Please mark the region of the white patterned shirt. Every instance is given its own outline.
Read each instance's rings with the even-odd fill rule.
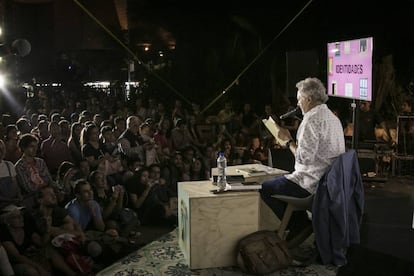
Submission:
[[[297,147],[295,155],[295,170],[290,174],[286,175],[286,178],[296,183],[306,190],[313,194],[316,190],[319,181],[336,158],[341,154],[345,152],[345,146],[343,129],[340,120],[330,110],[325,103],[313,108],[304,114],[303,120],[300,125],[297,132]]]

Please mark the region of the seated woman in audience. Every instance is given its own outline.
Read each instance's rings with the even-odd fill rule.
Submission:
[[[84,127],[81,133],[81,138],[80,138],[82,158],[87,160],[89,164],[92,171],[97,169],[98,166],[105,156],[99,140],[99,128],[93,124],[89,124],[89,125]]]
[[[209,178],[210,173],[209,172],[206,168],[204,161],[201,157],[196,157],[194,161],[192,162],[190,170],[190,179],[191,181],[208,180]]]
[[[107,184],[106,178],[103,172],[96,170],[92,171],[89,177],[89,182],[92,186],[94,193],[94,198],[99,204],[101,208],[101,213],[106,225],[109,220],[112,217],[123,208],[124,196],[124,191],[123,186],[117,185],[110,187]]]
[[[220,152],[224,152],[224,156],[226,157],[227,161],[227,165],[230,166],[237,165],[241,164],[241,159],[239,155],[235,150],[230,139],[224,139],[221,144],[220,151]]]
[[[101,211],[107,230],[114,229],[123,237],[131,237],[131,233],[140,225],[137,214],[131,209],[125,208],[126,197],[126,193],[122,185],[115,185],[111,187],[107,186],[105,175],[98,170],[91,173],[89,179],[94,191],[95,199],[99,204],[101,208]]]
[[[176,217],[178,214],[177,210],[178,208],[178,200],[175,194],[167,184],[164,178],[161,174],[161,165],[154,163],[149,168],[149,172],[150,180],[154,183],[152,191],[154,197],[154,201],[160,205],[164,206],[165,213],[161,218],[168,218],[167,222],[176,223]]]
[[[171,225],[171,218],[175,222],[171,215],[168,208],[163,203],[159,201],[155,187],[156,183],[149,178],[149,172],[148,168],[142,168],[132,177],[127,180],[126,187],[129,198],[129,202],[132,209],[136,211],[140,220],[143,225]]]
[[[60,165],[57,172],[57,176],[55,184],[59,206],[65,206],[68,201],[73,198],[73,190],[74,184],[76,180],[76,175],[78,171],[74,163],[67,161],[63,161]]]
[[[22,157],[16,162],[17,181],[20,187],[25,207],[31,209],[35,203],[35,193],[41,188],[53,184],[53,180],[44,160],[36,156],[38,148],[38,140],[33,134],[24,134],[20,139],[18,144],[23,153]]]
[[[78,122],[74,122],[71,126],[69,138],[67,143],[71,153],[73,159],[75,163],[80,161],[82,158],[80,140],[80,136],[82,129],[82,125]]]
[[[17,183],[15,166],[9,161],[4,160],[5,153],[6,149],[4,142],[0,138],[0,209],[12,203],[21,203],[22,198],[21,197],[20,189]]]
[[[101,165],[105,167],[106,175],[110,175],[115,174],[123,170],[122,165],[120,159],[113,156],[108,153],[105,153],[101,143],[99,139],[99,128],[91,123],[85,127],[82,131],[81,135],[82,157],[88,161],[91,170],[96,170]]]
[[[171,137],[172,123],[170,119],[168,118],[164,118],[156,125],[158,125],[156,130],[154,134],[154,140],[157,145],[165,155],[170,155],[173,151],[172,139]]]
[[[125,188],[127,192],[128,198],[128,207],[134,210],[138,213],[139,217],[141,213],[140,210],[150,191],[153,183],[149,181],[149,172],[147,167],[143,167],[137,171],[132,176],[128,178],[125,184]]]

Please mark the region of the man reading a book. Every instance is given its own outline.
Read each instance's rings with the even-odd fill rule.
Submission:
[[[326,105],[328,98],[325,87],[319,79],[315,78],[307,78],[296,83],[298,105],[302,111],[303,119],[297,131],[296,141],[293,140],[289,130],[279,126],[276,139],[284,142],[284,146],[290,149],[295,158],[295,165],[292,173],[274,178],[266,181],[262,183],[261,196],[264,201],[281,220],[287,204],[270,196],[274,194],[284,195],[303,198],[315,193],[318,183],[329,167],[338,156],[346,151],[342,126],[340,121]],[[298,211],[293,213],[288,226],[289,232],[287,239],[291,239],[303,229],[311,224],[305,211],[301,212]]]

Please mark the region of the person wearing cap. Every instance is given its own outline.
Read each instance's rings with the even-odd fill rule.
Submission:
[[[52,275],[46,268],[48,263],[45,259],[44,253],[35,248],[41,245],[41,238],[35,231],[34,223],[25,223],[25,219],[21,211],[25,207],[22,207],[11,204],[2,209],[2,213],[0,216],[1,223],[0,228],[0,239],[11,261],[14,272],[18,275]],[[35,256],[46,261],[43,263],[35,261],[34,262]]]

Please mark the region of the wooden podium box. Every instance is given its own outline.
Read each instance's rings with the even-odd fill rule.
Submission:
[[[210,192],[218,188],[211,181],[198,181],[182,182],[178,183],[178,208],[179,215],[178,219],[179,225],[178,236],[179,244],[191,269],[197,269],[215,267],[224,267],[236,265],[236,246],[238,241],[243,237],[252,232],[263,229],[276,230],[280,222],[271,210],[261,199],[258,191],[234,191],[217,194]],[[275,169],[274,173],[284,174],[285,171]],[[267,178],[276,176],[274,174],[268,174]],[[265,176],[261,176],[263,180]]]

